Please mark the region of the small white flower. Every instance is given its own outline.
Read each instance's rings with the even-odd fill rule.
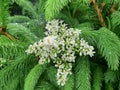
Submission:
[[[72,71],[72,63],[74,63],[76,58],[76,56],[74,55],[79,54],[80,56],[85,55],[83,56],[89,55],[90,57],[94,56],[94,50],[93,46],[91,46],[82,38],[80,38],[81,30],[72,28],[68,28],[67,25],[68,24],[63,23],[63,21],[56,20],[52,20],[47,23],[45,28],[47,29],[46,33],[45,31],[46,37],[39,41],[34,43],[33,45],[30,45],[26,51],[29,54],[35,54],[35,56],[39,57],[39,64],[43,64],[51,62],[54,63],[56,68],[57,68],[57,72],[56,77],[58,86],[59,85],[64,86],[67,80],[68,75],[72,74],[71,69]]]

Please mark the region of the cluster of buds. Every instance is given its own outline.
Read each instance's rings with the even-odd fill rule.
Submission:
[[[68,75],[72,74],[72,65],[75,61],[76,57],[76,54],[81,55],[79,56],[85,55],[83,56],[89,55],[91,57],[93,56],[95,52],[92,50],[94,50],[93,46],[88,45],[88,41],[87,43],[83,38],[80,38],[81,32],[81,30],[72,28],[68,28],[67,26],[68,25],[62,22],[64,21],[56,20],[52,20],[47,23],[46,26],[47,31],[45,33],[46,37],[39,41],[34,43],[34,44],[29,46],[29,48],[25,51],[29,54],[35,54],[38,58],[39,56],[39,64],[43,64],[51,62],[54,63],[54,64],[57,69],[57,73],[56,77],[58,85],[64,86],[67,80]]]

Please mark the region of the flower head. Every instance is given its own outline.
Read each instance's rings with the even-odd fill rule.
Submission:
[[[71,73],[72,67],[72,63],[74,63],[76,58],[76,53],[80,55],[80,56],[85,55],[83,56],[89,55],[91,57],[93,56],[95,52],[92,50],[94,50],[93,46],[90,46],[85,40],[80,38],[81,32],[81,30],[72,28],[68,28],[66,23],[65,25],[63,22],[63,21],[56,20],[52,20],[47,23],[46,26],[47,31],[45,32],[46,36],[41,40],[28,47],[28,50],[25,51],[29,54],[30,54],[34,53],[38,58],[39,56],[39,64],[43,64],[51,62],[54,63],[54,64],[57,69],[57,73],[56,77],[58,85],[64,86],[67,80],[68,75],[72,74]]]

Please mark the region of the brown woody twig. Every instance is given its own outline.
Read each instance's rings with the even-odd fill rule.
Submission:
[[[97,13],[98,18],[100,22],[103,27],[106,27],[106,24],[103,18],[102,13],[98,5],[95,0],[90,0],[90,1],[93,5]]]
[[[4,26],[2,27],[0,27],[0,35],[4,35],[10,39],[16,41],[17,39],[13,36],[7,32],[6,31],[6,27]]]

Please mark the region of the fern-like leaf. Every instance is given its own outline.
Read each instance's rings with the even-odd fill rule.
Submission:
[[[77,61],[75,69],[75,87],[76,89],[74,90],[91,90],[90,77],[90,65],[89,61],[87,57],[80,57]]]
[[[44,80],[42,81],[41,82],[39,86],[36,86],[35,90],[59,90],[55,87],[53,86],[55,85],[53,85],[48,82]]]
[[[37,41],[37,36],[33,33],[30,31],[30,29],[20,24],[12,23],[10,23],[6,26],[9,26],[7,28],[9,32],[17,38],[19,39],[17,40],[20,40],[26,43],[26,45],[28,41],[28,45],[29,44],[35,41],[36,39]]]
[[[69,76],[67,81],[63,89],[64,90],[74,90],[74,75],[73,74]]]
[[[50,66],[48,70],[47,68],[47,76],[51,83],[57,87],[58,87],[56,78],[57,70],[55,67],[51,66],[51,68]]]
[[[38,16],[37,12],[36,14],[36,9],[35,8],[31,2],[27,0],[16,0],[15,2],[22,7],[24,7],[22,8],[30,13],[31,16],[32,14],[32,17],[37,18]]]
[[[7,23],[7,18],[9,15],[9,9],[8,11],[9,7],[10,1],[6,0],[0,0],[0,26],[8,24]]]
[[[16,82],[15,78],[20,77],[22,76],[20,75],[24,76],[22,79],[23,81],[25,76],[24,73],[22,72],[27,72],[25,74],[27,74],[30,69],[35,65],[35,60],[32,59],[31,61],[31,56],[29,59],[29,57],[25,55],[21,55],[20,57],[16,58],[16,60],[12,63],[10,63],[12,64],[8,66],[1,70],[0,71],[0,90],[1,90],[6,87],[8,87],[6,86],[10,84],[11,81],[14,85],[14,82],[15,84],[14,79]]]
[[[99,67],[97,67],[94,72],[93,80],[94,78],[93,83],[93,90],[101,90],[103,77],[103,73],[101,68]]]
[[[17,90],[17,88],[19,81],[19,77],[18,76],[16,77],[11,81],[9,81],[5,87],[4,86],[3,90]]]
[[[45,7],[45,15],[47,20],[51,20],[52,19],[58,14],[59,14],[59,13],[63,8],[65,6],[70,2],[72,1],[70,0],[47,0]]]
[[[44,13],[45,7],[44,9],[45,3],[47,0],[38,0],[38,13],[43,14],[44,14]]]
[[[0,57],[8,59],[13,59],[19,56],[20,54],[20,56],[25,53],[26,46],[25,43],[19,42],[15,42],[10,40],[6,37],[5,36],[1,36],[0,39]]]
[[[97,41],[98,39],[97,46],[99,51],[102,56],[105,57],[106,60],[108,64],[108,67],[112,69],[113,70],[117,70],[119,66],[119,61],[120,53],[119,55],[120,51],[120,43],[119,38],[115,35],[117,34],[115,34],[109,30],[105,28],[101,28],[97,33],[98,34],[97,37],[98,35]]]
[[[105,90],[114,90],[114,88],[112,84],[111,83],[107,83],[106,85],[105,83]]]
[[[106,73],[104,75],[105,82],[108,83],[108,82],[112,83],[117,81],[117,75],[118,73],[119,72],[115,71],[108,69]]]
[[[9,22],[14,23],[24,23],[30,21],[30,18],[26,16],[20,15],[16,15],[8,17]]]
[[[36,85],[39,78],[43,71],[45,70],[46,66],[47,65],[41,65],[39,64],[35,66],[30,72],[27,77],[25,81],[24,90],[34,90],[35,86]]]
[[[113,28],[113,30],[116,26],[120,25],[120,11],[116,11],[112,14],[111,19],[112,24]]]
[[[81,33],[81,37],[85,39],[86,41],[95,46],[97,42],[96,37],[96,32],[91,30],[91,28],[85,27],[81,29],[82,35]]]
[[[78,4],[80,4],[85,5],[83,4],[88,5],[90,4],[90,0],[76,0],[78,6]]]

